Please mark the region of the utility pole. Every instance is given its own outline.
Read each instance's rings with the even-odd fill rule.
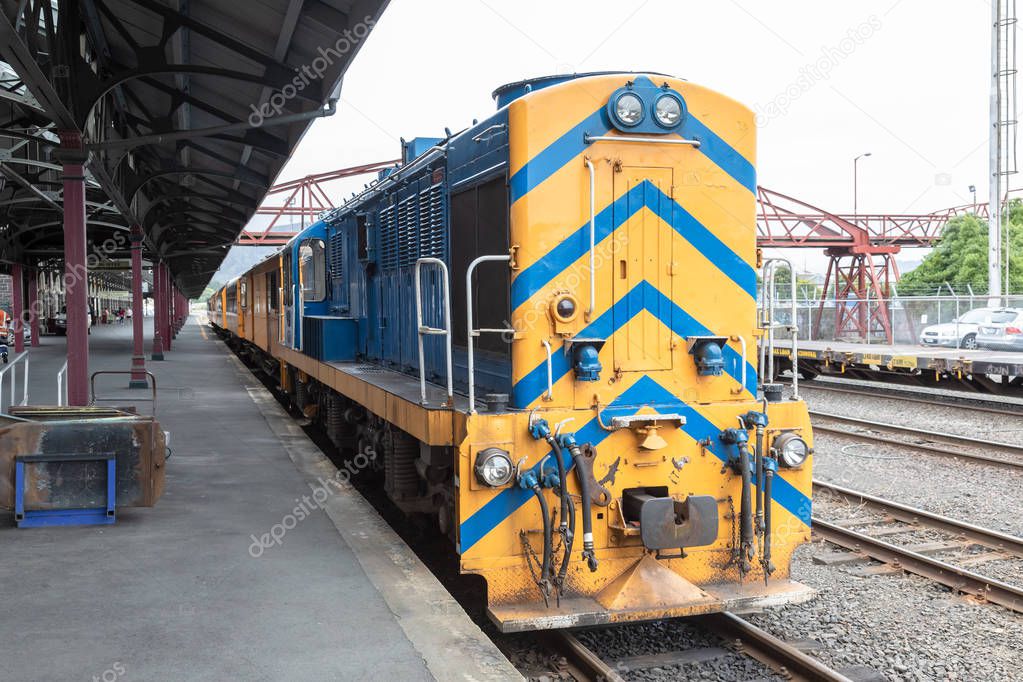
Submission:
[[[1014,0],[994,0],[992,4],[991,79],[989,139],[989,242],[988,257],[989,305],[999,305],[1002,294],[1008,294],[1009,274],[1008,242],[1002,238],[1002,176],[1016,173],[1016,134],[1017,130],[1016,109],[1016,20]],[[1004,275],[1005,289],[1001,286]]]

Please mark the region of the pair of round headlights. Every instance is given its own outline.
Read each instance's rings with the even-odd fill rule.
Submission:
[[[656,98],[653,108],[653,116],[657,123],[664,128],[673,128],[681,122],[683,111],[682,103],[675,95],[668,93],[663,93]],[[614,109],[615,115],[619,122],[630,127],[638,125],[643,119],[645,115],[645,109],[643,101],[638,95],[632,92],[624,92],[616,99]]]

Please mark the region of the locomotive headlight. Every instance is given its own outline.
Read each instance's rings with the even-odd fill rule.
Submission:
[[[663,94],[656,100],[654,108],[654,115],[658,124],[666,128],[671,128],[676,126],[681,121],[682,115],[682,107],[681,103],[674,95],[668,94]]]
[[[643,104],[641,99],[635,94],[627,92],[620,95],[615,102],[615,114],[620,123],[627,126],[635,126],[643,119]]]
[[[570,294],[562,294],[553,300],[551,308],[554,315],[558,321],[567,323],[575,319],[578,309],[576,298]]]
[[[795,468],[801,466],[805,461],[809,453],[809,448],[806,442],[794,432],[787,432],[781,434],[774,439],[773,443],[773,447],[781,464],[789,468]]]
[[[514,468],[509,453],[499,448],[491,447],[480,451],[477,455],[475,465],[475,472],[478,482],[491,487],[500,487],[510,482],[514,474]]]

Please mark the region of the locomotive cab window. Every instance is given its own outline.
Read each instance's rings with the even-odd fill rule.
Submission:
[[[316,302],[324,300],[326,295],[325,268],[325,249],[324,242],[319,239],[311,239],[302,243],[299,250],[299,260],[303,298],[307,302]]]

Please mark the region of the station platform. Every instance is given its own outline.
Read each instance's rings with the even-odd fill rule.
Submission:
[[[846,374],[852,378],[932,385],[943,384],[956,384],[968,390],[996,393],[1019,394],[1023,391],[1023,353],[979,349],[971,350],[948,347],[901,344],[894,345],[835,341],[817,341],[799,340],[797,349],[799,365],[802,374]],[[776,339],[774,356],[791,362],[792,353],[790,340]]]
[[[0,590],[4,611],[0,634],[3,680],[344,680],[517,679],[518,673],[433,576],[356,491],[346,484],[329,485],[330,495],[301,520],[295,507],[335,475],[335,468],[269,394],[207,329],[191,318],[161,362],[146,362],[158,381],[157,418],[171,437],[165,491],[155,507],[119,509],[116,525],[16,530],[10,513],[0,511]],[[53,405],[56,397],[56,375],[64,361],[64,338],[44,336],[41,347],[31,349],[30,402]],[[131,355],[131,325],[96,326],[90,337],[90,371],[128,369]],[[104,392],[121,396],[147,393],[127,390],[127,377],[107,377]]]

